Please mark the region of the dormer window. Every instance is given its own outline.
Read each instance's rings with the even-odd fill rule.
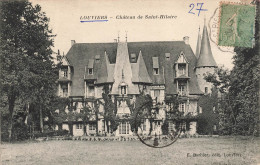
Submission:
[[[178,64],[178,69],[179,75],[186,75],[186,64]]]
[[[95,58],[96,63],[99,63],[100,61],[100,55],[96,55]]]
[[[94,59],[93,61],[93,59],[89,59],[88,66],[88,73],[89,75],[93,75]]]
[[[158,75],[159,73],[159,64],[158,57],[154,57],[152,58],[153,60],[153,73],[154,75]]]
[[[68,76],[68,71],[66,70],[64,70],[64,77],[67,78]]]
[[[126,95],[126,86],[121,86],[121,93],[122,95]]]
[[[175,71],[176,69],[176,77],[183,76],[181,75],[188,76],[188,62],[183,52],[181,52],[176,62]]]
[[[159,73],[159,68],[155,68],[153,69],[154,71],[154,75],[158,75]]]
[[[202,108],[203,107],[199,106],[199,114],[203,113],[202,112]]]
[[[136,61],[137,57],[136,59],[136,54],[132,54],[131,53],[130,58],[131,63],[136,63],[137,59]]]
[[[61,71],[61,76],[65,78],[69,77],[68,76],[68,69],[67,68],[63,68]]]
[[[188,63],[188,62],[183,52],[181,52],[178,58],[177,63]]]
[[[68,95],[68,84],[61,84],[61,89],[62,91],[61,96],[63,97],[67,97]]]
[[[166,60],[170,60],[170,53],[165,53],[165,56]]]
[[[179,81],[178,86],[178,94],[182,96],[186,95],[187,91],[186,93],[187,89],[186,84],[184,81]]]
[[[88,73],[89,75],[93,75],[93,68],[88,68]]]

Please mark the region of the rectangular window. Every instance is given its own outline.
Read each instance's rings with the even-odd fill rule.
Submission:
[[[95,130],[96,128],[96,124],[92,123],[90,124],[89,125],[89,130]]]
[[[68,96],[68,88],[63,88],[62,91],[63,91],[63,95],[61,96],[66,97]]]
[[[99,63],[100,61],[100,55],[96,55],[95,57],[96,63]]]
[[[66,70],[64,70],[64,77],[67,78],[68,76],[68,71]]]
[[[121,94],[124,95],[126,94],[126,86],[121,86]]]
[[[160,90],[159,89],[155,89],[154,92],[154,96],[156,97],[160,97]]]
[[[185,86],[183,85],[179,85],[179,93],[180,95],[184,95],[185,93]]]
[[[136,63],[136,54],[132,54],[130,55],[131,63]]]
[[[126,122],[122,122],[122,134],[126,134]]]
[[[159,68],[154,68],[153,71],[154,75],[158,75],[159,73]]]
[[[165,53],[166,60],[170,60],[170,53]]]
[[[179,75],[185,75],[186,73],[186,64],[178,64],[178,69]]]
[[[202,112],[202,108],[203,107],[199,106],[199,114],[203,113]]]
[[[158,75],[159,73],[159,64],[158,57],[152,57],[153,61],[153,73],[154,75]]]
[[[172,121],[169,121],[169,128],[168,126],[169,130],[169,131],[173,131],[174,130],[174,126]],[[165,120],[165,122],[166,122],[166,121]]]
[[[88,73],[89,75],[93,75],[93,68],[88,68]]]
[[[130,127],[129,123],[125,122],[122,122],[119,126],[119,134],[129,134]]]
[[[105,131],[105,122],[106,121],[102,120],[102,131]]]
[[[64,68],[62,69],[61,70],[61,76],[65,78],[69,77],[68,76],[68,69]]]
[[[179,106],[179,110],[180,112],[184,112],[185,110],[185,103],[180,103]]]
[[[208,87],[205,87],[205,94],[208,94]]]
[[[93,85],[89,85],[88,90],[88,96],[90,97],[94,97],[95,91],[95,90]]]
[[[82,129],[83,127],[83,125],[81,124],[76,124],[76,129]]]

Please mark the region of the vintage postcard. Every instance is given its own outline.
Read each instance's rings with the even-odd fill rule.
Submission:
[[[259,0],[228,0],[224,1],[194,0],[167,0],[163,1],[155,0],[47,0],[5,0],[0,2],[1,14],[0,33],[1,45],[0,49],[1,115],[1,164],[58,164],[80,164],[84,165],[107,164],[112,165],[116,164],[157,165],[165,164],[188,165],[260,165],[259,144],[259,77]]]

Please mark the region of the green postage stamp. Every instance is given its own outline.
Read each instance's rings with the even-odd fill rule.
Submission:
[[[255,25],[256,7],[253,5],[245,4],[233,3],[229,3],[221,2],[220,7],[219,23],[218,44],[220,46],[228,46],[249,47],[253,47],[255,43],[254,35],[255,33]]]

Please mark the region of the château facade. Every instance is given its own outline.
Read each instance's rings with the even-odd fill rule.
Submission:
[[[200,108],[197,103],[199,98],[203,95],[211,92],[212,85],[204,80],[204,75],[208,72],[212,73],[217,66],[212,54],[210,43],[206,26],[204,25],[202,38],[199,33],[196,53],[194,54],[189,44],[189,37],[184,37],[182,41],[139,42],[127,42],[127,39],[121,42],[118,37],[117,42],[111,43],[77,43],[71,40],[71,47],[67,55],[62,58],[62,68],[59,72],[58,87],[58,95],[62,97],[69,97],[76,106],[76,111],[80,112],[84,104],[88,104],[88,106],[93,107],[93,102],[98,99],[102,101],[102,94],[107,87],[109,95],[117,107],[117,116],[123,118],[124,115],[129,115],[130,111],[124,98],[129,98],[133,103],[136,99],[136,97],[142,93],[150,95],[153,100],[153,105],[160,105],[156,119],[152,125],[153,133],[162,134],[161,128],[162,124],[166,118],[166,113],[169,106],[167,99],[177,95],[182,100],[179,104],[179,111],[196,116],[200,112]],[[99,114],[98,119],[94,118],[87,125],[84,131],[81,120],[75,121],[73,125],[73,135],[80,136],[86,133],[87,135],[95,134],[96,130],[95,123],[98,123],[98,132],[104,133],[109,131],[103,116]],[[131,126],[126,119],[119,124],[118,129],[113,133],[117,136],[132,135]],[[142,129],[144,134],[150,130],[149,120],[145,119],[142,125]],[[189,133],[193,134],[196,133],[197,123],[195,120],[189,123],[190,127]],[[68,129],[68,124],[65,120],[63,124],[63,129]],[[174,124],[169,122],[169,130],[174,129]],[[99,108],[100,112],[104,111],[104,107],[100,103]]]

